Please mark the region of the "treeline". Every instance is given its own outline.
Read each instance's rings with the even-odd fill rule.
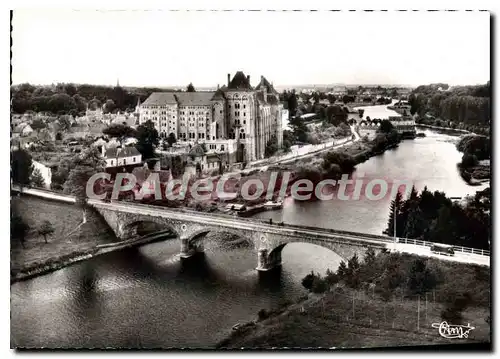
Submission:
[[[396,218],[396,237],[415,239],[452,245],[484,249],[490,249],[491,229],[491,220],[490,216],[491,204],[491,193],[490,188],[477,192],[473,198],[469,199],[465,206],[453,202],[442,192],[436,191],[432,193],[426,187],[420,194],[413,187],[407,199],[403,201],[402,194],[398,193],[396,197],[391,203],[388,225],[383,234],[394,236],[394,218]]]
[[[417,122],[432,125],[463,129],[479,133],[489,133],[491,114],[491,90],[489,81],[487,84],[478,86],[469,86],[457,87],[447,90],[449,85],[441,84],[436,84],[424,86],[420,86],[413,91],[408,100],[411,107],[410,112],[418,115]]]
[[[291,118],[296,116],[300,116],[304,114],[315,113],[321,120],[331,121],[333,111],[333,115],[341,111],[345,111],[347,117],[347,108],[338,104],[338,102],[342,102],[345,105],[355,102],[358,98],[354,95],[350,95],[336,96],[332,94],[327,94],[323,92],[304,93],[296,94],[294,90],[289,92],[285,91],[280,95],[280,100],[285,104],[285,108],[289,110]],[[365,103],[386,104],[390,104],[392,101],[391,97],[379,97],[379,98],[367,96],[358,99]],[[319,102],[322,100],[328,100],[329,105]],[[298,98],[302,98],[302,103],[299,105]],[[311,103],[311,98],[314,101]]]
[[[485,136],[471,135],[467,135],[462,137],[457,145],[457,150],[464,153],[461,163],[461,166],[466,167],[472,167],[478,164],[478,161],[490,159],[491,155],[491,142],[490,138]]]
[[[112,112],[132,110],[134,109],[139,99],[142,103],[151,93],[161,91],[168,91],[168,90],[156,88],[129,88],[81,84],[60,84],[49,86],[37,86],[26,83],[18,85],[11,86],[12,113],[22,114],[28,111],[39,112],[46,112],[59,115],[70,114],[74,116],[85,112],[87,106],[93,110],[100,107],[104,107],[104,112]]]

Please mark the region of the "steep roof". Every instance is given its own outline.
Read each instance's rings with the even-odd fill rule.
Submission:
[[[230,82],[228,86],[228,89],[247,90],[253,90],[252,86],[250,84],[249,80],[242,71],[237,71],[233,78]]]
[[[225,99],[223,90],[222,89],[218,89],[215,93],[211,100],[223,100]]]
[[[204,156],[205,154],[205,152],[200,144],[197,144],[192,147],[193,148],[189,151],[189,155],[196,156],[194,157]]]
[[[106,158],[121,158],[140,155],[140,152],[134,147],[128,147],[120,148],[117,147],[113,148],[108,148],[106,151]]]
[[[272,84],[263,76],[261,76],[261,80],[260,82],[255,89],[256,91],[265,87],[268,93],[278,94],[277,93]]]
[[[275,105],[279,103],[277,96],[273,94],[269,94],[268,92],[267,98],[267,102],[264,98],[264,96],[263,92],[257,92],[256,95],[257,100],[258,100],[261,105],[268,104]]]
[[[177,102],[173,92],[155,92],[150,95],[142,105],[144,106],[153,105],[177,104]]]
[[[175,95],[179,104],[185,106],[187,105],[192,106],[209,105],[211,100],[214,96],[216,92],[176,92]]]

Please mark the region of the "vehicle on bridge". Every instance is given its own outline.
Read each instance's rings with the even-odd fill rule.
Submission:
[[[444,244],[434,243],[431,247],[431,252],[438,254],[441,254],[450,256],[454,256],[454,251],[453,246]]]

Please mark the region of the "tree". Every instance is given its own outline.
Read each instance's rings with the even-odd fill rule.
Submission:
[[[337,271],[337,275],[338,275],[340,279],[345,279],[348,273],[348,271],[346,263],[343,261],[341,261],[339,267]]]
[[[102,132],[106,135],[113,138],[117,138],[119,141],[121,145],[127,137],[134,137],[136,132],[135,130],[130,127],[126,125],[120,124],[112,124],[103,130]]]
[[[333,285],[339,282],[340,279],[338,275],[334,272],[329,269],[327,269],[326,273],[325,280],[329,285]]]
[[[360,284],[360,278],[359,273],[360,265],[358,257],[355,253],[348,261],[346,283],[352,288],[358,288]]]
[[[456,324],[460,324],[462,320],[462,313],[465,308],[472,302],[471,295],[467,292],[465,292],[460,295],[451,297],[447,299],[447,304],[446,308],[442,311],[441,316],[442,319],[451,323]]]
[[[408,286],[411,291],[416,294],[422,294],[432,289],[437,283],[436,279],[434,275],[426,265],[425,261],[419,258],[414,260],[410,270],[408,282]]]
[[[278,145],[276,137],[272,137],[267,143],[266,145],[265,152],[265,157],[269,157],[275,154],[278,150]]]
[[[443,205],[439,207],[438,214],[437,218],[432,221],[430,232],[430,240],[434,242],[447,243],[453,244],[455,239],[457,239],[456,231],[457,227],[454,219],[451,212],[451,208],[447,205]]]
[[[34,119],[30,125],[33,130],[39,130],[45,128],[46,126],[45,122],[41,119]]]
[[[155,148],[159,143],[159,136],[157,130],[156,130],[152,121],[148,119],[148,121],[141,125],[137,129],[136,136],[137,140],[136,147],[142,155],[144,159],[150,158],[155,156]]]
[[[286,152],[290,151],[290,149],[294,142],[294,137],[292,132],[287,130],[284,130],[283,132],[283,136],[282,143],[283,151]]]
[[[478,163],[478,158],[473,154],[466,153],[462,156],[461,165],[462,167],[466,168],[476,166]]]
[[[175,134],[172,132],[168,135],[167,140],[168,144],[170,147],[175,143],[177,142]]]
[[[302,280],[302,282],[301,282],[304,288],[308,289],[306,290],[311,290],[314,282],[315,277],[316,279],[316,275],[312,270],[311,273],[306,275]]]
[[[187,87],[186,91],[189,92],[196,92],[194,87],[192,83],[190,83]]]
[[[44,237],[45,243],[49,243],[47,241],[47,236],[53,234],[54,232],[55,231],[53,226],[50,221],[46,220],[39,226],[38,230],[38,234]]]
[[[428,228],[428,225],[425,220],[421,210],[418,206],[419,205],[415,205],[410,208],[405,225],[404,236],[411,239],[419,238],[424,235]]]
[[[394,129],[394,127],[390,121],[385,119],[380,122],[379,132],[388,134],[389,133]]]
[[[58,120],[59,128],[61,131],[67,131],[71,126],[71,124],[70,117],[66,115],[61,115],[63,116],[59,116]]]
[[[364,261],[367,266],[370,266],[374,264],[375,262],[376,257],[374,249],[371,247],[369,247],[366,252],[365,254]]]
[[[395,198],[391,201],[390,211],[388,223],[388,226],[384,232],[384,234],[388,235],[389,236],[394,236],[394,218],[396,217],[397,222],[396,223],[396,230],[397,234],[402,233],[402,231],[399,221],[398,221],[402,206],[402,201],[403,203],[401,192],[398,191]]]
[[[92,148],[82,153],[73,163],[72,166],[74,166],[69,173],[68,177],[64,185],[64,192],[75,196],[77,205],[81,207],[82,211],[82,224],[86,223],[87,186],[88,181],[92,175],[104,171],[105,162],[100,155],[98,148]]]
[[[162,150],[166,151],[170,146],[169,145],[166,139],[163,139],[161,143]]]
[[[325,280],[318,275],[313,280],[312,286],[311,288],[311,292],[319,294],[324,293],[328,288],[328,286]]]
[[[296,115],[296,113],[298,105],[297,98],[295,92],[295,90],[291,90],[293,91],[288,95],[287,101],[289,113],[289,116],[292,117]]]
[[[30,229],[29,225],[25,222],[21,216],[17,213],[17,209],[11,206],[11,213],[10,228],[11,238],[19,239],[20,242],[23,248],[25,248],[25,243],[26,237]]]
[[[45,182],[43,177],[39,169],[35,168],[34,168],[32,172],[30,182],[33,186],[43,188],[41,187],[45,187]]]
[[[12,181],[16,184],[21,186],[26,186],[30,184],[31,175],[33,170],[32,161],[31,155],[26,151],[22,149],[18,149],[11,153],[11,171]]]
[[[108,99],[105,103],[104,108],[104,113],[111,113],[116,107],[115,103],[112,99]]]

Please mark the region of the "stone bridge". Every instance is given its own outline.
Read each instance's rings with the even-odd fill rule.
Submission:
[[[257,271],[267,271],[281,264],[281,252],[286,244],[297,242],[315,244],[329,249],[333,251],[346,261],[356,253],[362,259],[368,247],[372,247],[376,252],[388,246],[393,241],[389,237],[309,227],[290,225],[271,224],[265,221],[238,217],[228,215],[199,212],[183,209],[176,209],[125,202],[107,202],[96,200],[89,200],[89,204],[95,208],[104,218],[118,237],[124,239],[134,235],[140,223],[152,222],[175,233],[180,240],[180,256],[186,259],[202,249],[202,240],[208,232],[223,232],[235,234],[253,245],[257,255]]]

